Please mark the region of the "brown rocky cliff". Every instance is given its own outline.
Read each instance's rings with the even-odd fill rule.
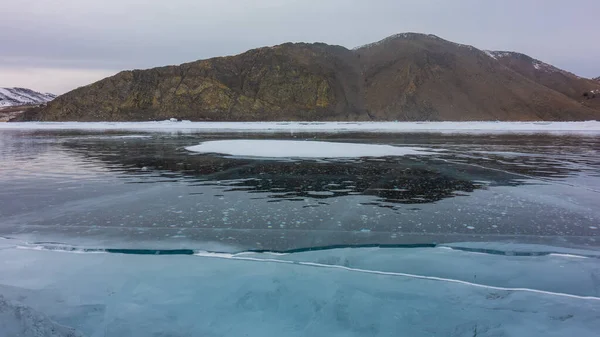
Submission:
[[[589,119],[599,113],[585,107],[578,102],[537,83],[506,67],[486,53],[471,46],[463,45],[444,40],[436,36],[411,33],[405,33],[387,38],[379,42],[356,49],[359,56],[364,76],[367,108],[376,119],[421,120],[560,120]]]
[[[514,71],[535,82],[565,95],[581,103],[586,106],[594,108],[600,108],[595,101],[588,100],[586,93],[600,92],[600,83],[586,78],[583,78],[571,73],[557,68],[551,65],[521,53],[501,51],[492,51],[488,53],[502,64]]]
[[[581,88],[568,89],[581,82],[566,79],[562,90],[490,54],[469,46],[453,43],[432,35],[407,33],[393,36],[376,43],[351,50],[342,47],[323,44],[289,43],[277,46],[255,49],[239,55],[198,61],[180,65],[143,70],[126,71],[60,96],[43,108],[29,111],[22,116],[24,120],[69,121],[108,121],[161,120],[173,117],[192,120],[235,121],[304,120],[576,120],[600,118],[600,110],[579,98],[565,93],[567,89],[577,92]]]
[[[144,70],[125,71],[108,78],[62,95],[42,109],[28,113],[30,119],[62,121],[73,120],[89,121],[154,120],[174,117],[196,120],[340,120],[359,119],[364,116],[359,71],[354,61],[355,56],[346,48],[321,44],[285,44],[279,46],[252,50],[240,55],[203,60],[185,64]]]

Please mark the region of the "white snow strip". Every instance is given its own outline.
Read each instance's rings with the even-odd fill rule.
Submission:
[[[498,59],[497,58],[493,53],[493,52],[488,50],[484,50],[482,51],[490,57],[494,59]]]
[[[206,257],[219,258],[230,259],[234,258],[234,255],[236,254],[230,253],[222,253],[203,251],[199,251],[194,253],[195,256]]]
[[[410,278],[461,284],[481,288],[505,291],[526,292],[553,296],[566,297],[575,299],[586,300],[600,301],[600,297],[588,296],[582,296],[564,293],[555,292],[526,288],[515,288],[494,286],[453,279],[440,277],[419,275],[399,272],[389,272],[356,268],[349,267],[338,265],[325,264],[312,262],[294,261],[274,259],[267,259],[243,257],[227,254],[222,254],[227,256],[214,255],[194,254],[199,256],[213,258],[222,258],[234,260],[240,260],[257,262],[291,264],[306,266],[344,270],[346,271],[370,274],[404,277]]]
[[[235,256],[248,255],[252,255],[259,254],[277,256],[283,256],[290,255],[290,253],[286,253],[268,252],[264,252],[258,253],[250,251],[246,252],[243,252],[235,253]]]
[[[570,254],[556,253],[552,253],[548,255],[550,256],[559,257],[572,258],[574,258],[585,259],[589,257],[583,256]]]
[[[46,251],[50,251],[60,253],[86,254],[109,254],[105,251],[100,250],[96,251],[88,251],[81,249],[66,249],[59,247],[53,248],[49,248],[42,245],[28,245],[26,246],[22,245],[17,245],[13,248],[23,250]]]
[[[212,132],[229,133],[244,132],[265,133],[284,132],[289,133],[352,132],[381,133],[399,133],[422,132],[472,134],[529,133],[578,134],[587,134],[596,135],[600,134],[600,121],[570,122],[493,122],[489,121],[477,122],[186,122],[156,121],[158,122],[36,122],[14,123],[0,123],[0,130],[14,129],[21,130],[113,130],[159,132],[180,132],[185,133]]]
[[[424,148],[408,147],[401,147],[385,145],[313,141],[269,140],[223,140],[221,141],[208,141],[195,146],[186,147],[187,150],[200,153],[216,153],[237,156],[278,158],[344,158],[367,157],[399,156],[410,155],[430,155],[434,153],[426,152]]]
[[[153,136],[145,134],[147,135],[105,135],[107,136],[101,135],[95,135],[76,137],[70,137],[66,139],[73,140],[85,140],[98,139],[102,140],[103,139],[108,140],[129,139],[144,139],[153,138],[151,137]]]

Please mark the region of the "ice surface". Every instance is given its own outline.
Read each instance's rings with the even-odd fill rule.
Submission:
[[[388,145],[349,143],[317,141],[266,140],[249,140],[239,139],[237,140],[207,141],[195,146],[186,147],[187,150],[200,153],[216,153],[237,156],[264,157],[274,158],[278,157],[297,158],[340,158],[363,157],[400,156],[407,155],[431,155],[435,152],[427,152],[425,148],[409,147],[400,147]]]
[[[71,328],[62,326],[51,320],[44,315],[28,307],[18,304],[13,303],[7,300],[0,294],[0,336],[5,337],[13,336],[16,337],[78,337],[83,335]]]
[[[599,328],[599,251],[558,248],[552,244],[573,247],[597,246],[598,228],[596,138],[570,137],[486,137],[491,142],[481,144],[482,137],[453,137],[429,135],[426,141],[414,141],[423,135],[362,135],[358,137],[323,135],[323,140],[402,144],[446,149],[435,157],[410,157],[339,160],[249,160],[189,154],[183,147],[214,139],[249,137],[245,134],[166,137],[160,133],[141,140],[114,132],[0,132],[2,181],[0,209],[3,235],[31,242],[0,238],[0,295],[4,297],[8,314],[0,316],[0,336],[32,326],[39,320],[47,332],[58,326],[71,327],[87,336],[534,336],[595,336]],[[434,247],[398,248],[404,243],[428,245],[468,240],[500,241],[504,243],[457,243]],[[396,248],[330,249],[330,247],[387,244]],[[279,251],[285,254],[243,252],[250,249]],[[30,314],[17,316],[14,308]],[[539,241],[547,246],[526,244]],[[176,126],[186,122],[168,122]]]
[[[257,133],[282,132],[297,133],[308,132],[312,133],[325,132],[369,132],[392,133],[425,132],[470,134],[505,133],[540,133],[563,134],[594,135],[600,134],[600,122],[596,121],[574,122],[416,122],[191,122],[185,121],[181,122],[162,121],[158,122],[36,122],[14,123],[0,123],[0,130],[7,129],[30,130],[122,130],[164,132],[253,132]]]
[[[16,247],[0,249],[0,292],[10,303],[49,316],[45,324],[54,324],[49,320],[74,328],[89,336],[431,336],[596,336],[600,320],[597,314],[600,309],[598,275],[600,267],[597,258],[575,258],[551,255],[512,256],[436,248],[364,248],[311,251],[288,254],[248,253],[230,254],[198,252],[194,255],[175,256],[111,254],[73,254],[68,252],[22,249]],[[0,326],[7,326],[7,316],[1,316]],[[27,326],[33,322],[22,318],[18,324]],[[9,320],[15,326],[12,315]]]

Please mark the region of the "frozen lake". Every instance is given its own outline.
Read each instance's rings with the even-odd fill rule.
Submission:
[[[337,133],[321,133],[294,135],[287,133],[136,133],[116,131],[1,130],[0,135],[0,234],[33,242],[41,241],[106,248],[184,248],[231,252],[250,250],[284,251],[319,246],[381,244],[426,244],[450,242],[512,240],[516,242],[595,247],[599,246],[600,137],[564,135],[476,135]],[[208,149],[208,153],[193,152],[197,148]],[[351,157],[370,154],[374,157]]]
[[[540,133],[530,127],[486,133],[487,124],[474,129],[453,125],[440,133],[376,126],[317,130],[324,123],[316,123],[304,131],[284,125],[268,131],[237,127],[219,133],[212,128],[170,127],[163,130],[111,123],[86,128],[77,123],[62,131],[56,124],[3,126],[0,131],[0,322],[12,333],[32,324],[55,328],[55,336],[265,336],[394,336],[400,334],[415,336],[593,336],[600,326],[600,134],[594,121],[571,129],[544,124]]]

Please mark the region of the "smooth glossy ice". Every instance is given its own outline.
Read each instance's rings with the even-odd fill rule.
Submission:
[[[15,306],[26,306],[39,315],[47,315],[54,323],[71,327],[88,336],[393,336],[399,335],[418,336],[595,336],[600,322],[597,314],[600,309],[599,285],[593,276],[600,272],[596,258],[579,258],[560,256],[515,256],[477,253],[438,248],[377,249],[373,248],[328,250],[281,255],[263,254],[206,254],[177,256],[74,253],[12,248],[0,249],[0,293]]]

